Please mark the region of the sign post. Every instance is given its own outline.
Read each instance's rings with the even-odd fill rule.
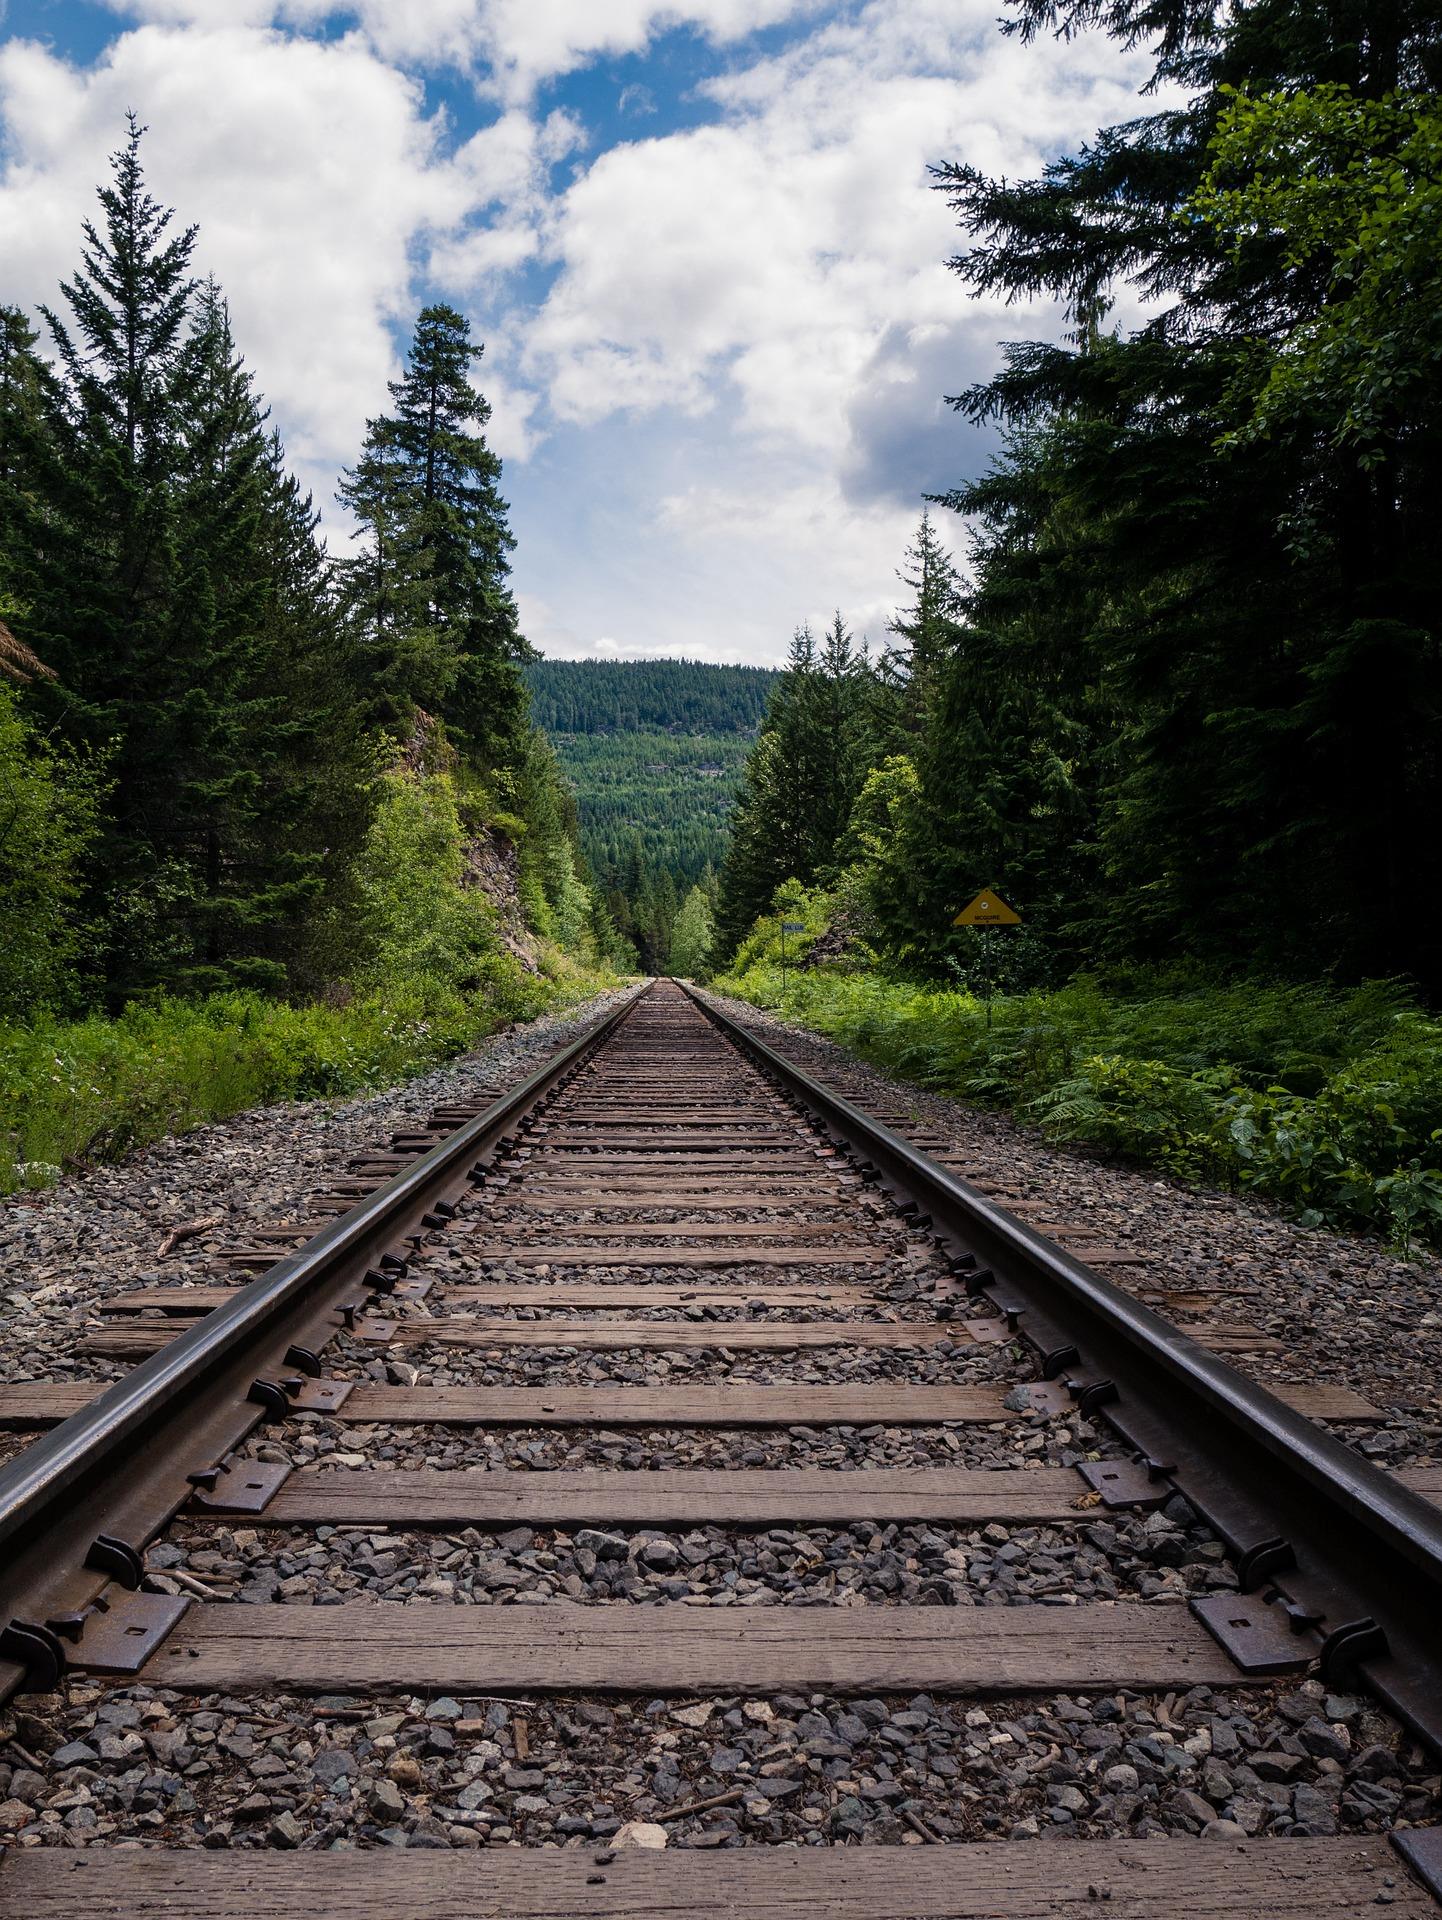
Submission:
[[[985,889],[956,915],[952,925],[982,927],[990,929],[1021,924],[1021,916],[1001,899],[993,889]],[[994,985],[992,958],[988,944],[988,965],[985,978],[985,999],[987,1028],[992,1027],[992,1001]]]

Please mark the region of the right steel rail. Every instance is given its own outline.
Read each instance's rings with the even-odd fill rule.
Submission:
[[[1324,1680],[1343,1687],[1360,1679],[1435,1751],[1442,1752],[1442,1511],[1267,1391],[769,1046],[696,989],[686,988],[698,1006],[765,1073],[816,1116],[817,1129],[851,1152],[894,1199],[929,1222],[970,1293],[988,1296],[1036,1353],[1046,1378],[1062,1378],[1083,1412],[1104,1420],[1140,1456],[1140,1473],[1176,1488],[1229,1546],[1242,1590],[1193,1603],[1210,1630],[1254,1673],[1295,1671],[1315,1659]]]

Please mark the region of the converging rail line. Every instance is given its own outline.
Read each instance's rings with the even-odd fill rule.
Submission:
[[[1335,1820],[1350,1745],[1322,1709],[1386,1714],[1442,1755],[1442,1474],[1387,1475],[1321,1424],[1367,1414],[1355,1397],[1320,1388],[1266,1393],[1228,1363],[1258,1340],[1224,1305],[1185,1333],[765,1044],[698,991],[665,981],[642,987],[523,1082],[361,1155],[304,1219],[257,1230],[197,1284],[138,1287],[108,1299],[88,1350],[138,1364],[108,1388],[46,1381],[0,1386],[0,1424],[40,1435],[0,1472],[0,1696],[22,1705],[83,1686],[91,1729],[67,1762],[79,1783],[148,1726],[192,1761],[130,1797],[190,1806],[137,1827],[27,1829],[0,1859],[0,1910],[59,1920],[152,1913],[471,1916],[852,1915],[869,1920],[1087,1914],[1328,1917],[1442,1913],[1442,1829],[1400,1815],[1389,1837]],[[301,1728],[301,1759],[277,1752],[224,1822],[195,1798],[215,1777],[215,1725],[248,1710],[259,1726]],[[1049,1842],[1030,1845],[1004,1809],[1043,1784]],[[1269,1748],[1231,1733],[1249,1702],[1284,1729]],[[1070,1835],[1103,1804],[1125,1839]],[[1177,1719],[1179,1696],[1214,1708],[1202,1737]],[[409,1744],[396,1694],[431,1701]],[[1189,1832],[1148,1824],[1163,1801]]]

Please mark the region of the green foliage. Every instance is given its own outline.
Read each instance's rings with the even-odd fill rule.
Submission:
[[[932,989],[831,967],[790,973],[786,1011],[891,1070],[942,1092],[1009,1110],[1051,1137],[1160,1167],[1177,1177],[1250,1190],[1283,1203],[1305,1223],[1370,1228],[1405,1246],[1418,1239],[1442,1240],[1442,1022],[1424,1016],[1393,983],[1374,982],[1349,992],[1255,981],[1231,986],[1177,976],[1136,976],[1124,990],[1085,975],[1058,989],[998,997],[990,1010],[972,993]],[[718,987],[769,1007],[782,1001],[776,920],[759,923]],[[799,903],[809,925],[797,945],[808,946],[824,932],[826,901],[814,895]]]
[[[714,935],[714,927],[710,904],[705,890],[698,884],[689,891],[678,912],[671,935],[669,965],[671,973],[694,980],[704,977],[709,965]]]
[[[992,471],[946,496],[977,530],[963,624],[917,758],[935,853],[934,906],[965,876],[1007,889],[1072,965],[1193,953],[1213,968],[1352,980],[1395,972],[1442,991],[1442,753],[1441,551],[1434,535],[1442,487],[1437,10],[1424,5],[1385,18],[1369,4],[1197,10],[1174,0],[1012,0],[1022,38],[1100,27],[1128,47],[1153,49],[1157,110],[1106,129],[1029,180],[990,179],[964,160],[937,170],[966,238],[954,267],[979,296],[1061,302],[1074,327],[1066,342],[1012,345],[1000,373],[956,402],[970,422],[1002,422],[1004,448]],[[1141,297],[1145,321],[1108,329],[1109,308]]]
[[[0,1025],[0,1192],[50,1183],[61,1169],[114,1160],[134,1147],[261,1104],[290,1099],[337,1096],[394,1082],[473,1046],[498,1026],[593,991],[598,983],[575,973],[559,981],[493,968],[488,994],[469,998],[416,975],[364,994],[347,1004],[294,1006],[243,993],[133,1005],[114,1020],[98,1015],[67,1024],[42,1016],[24,1026]]]
[[[333,568],[234,340],[221,290],[188,278],[195,238],[147,193],[133,115],[59,315],[48,314],[57,365],[44,363],[23,313],[0,307],[0,664],[21,690],[0,695],[0,1020],[0,1187],[262,1101],[374,1085],[462,1049],[496,1025],[608,983],[631,951],[590,891],[576,850],[574,809],[549,753],[528,723],[498,459],[484,443],[489,408],[469,382],[477,352],[453,309],[424,310],[390,417],[373,423],[348,495],[367,533],[358,562]],[[60,1018],[100,1002],[117,1017]]]
[[[484,350],[472,344],[466,317],[447,305],[431,305],[419,314],[403,378],[389,384],[394,413],[370,420],[360,461],[341,486],[340,497],[362,524],[360,551],[342,570],[350,614],[372,668],[380,718],[404,721],[417,703],[440,714],[472,762],[488,769],[513,767],[524,750],[528,700],[519,664],[528,656],[508,578],[514,541],[500,489],[501,463],[484,438],[491,407],[471,384],[471,369]]]
[[[0,684],[0,924],[6,931],[0,946],[0,1019],[20,1017],[33,1008],[57,1011],[76,997],[78,967],[86,956],[84,927],[77,914],[83,865],[95,836],[103,783],[96,766],[58,752],[22,717],[13,694]]]
[[[721,950],[731,953],[782,882],[791,878],[810,884],[832,870],[837,847],[877,746],[877,711],[884,699],[882,684],[868,659],[857,651],[838,611],[819,648],[809,628],[801,627],[793,637],[787,668],[773,692],[757,743],[749,757],[719,890],[717,921]]]
[[[475,990],[496,950],[494,909],[479,888],[466,888],[465,842],[453,779],[448,773],[389,773],[380,776],[369,832],[359,852],[353,873],[354,900],[345,917],[358,957],[351,976],[362,990],[385,983],[434,980]]]
[[[603,662],[532,661],[526,669],[536,722],[547,732],[577,799],[580,845],[586,861],[605,887],[627,892],[632,908],[639,896],[640,876],[627,877],[632,865],[670,874],[677,885],[698,881],[706,868],[719,865],[726,851],[730,816],[746,757],[776,676],[764,669],[714,666],[681,660]]]
[[[310,503],[298,491],[232,338],[224,300],[213,282],[197,288],[188,277],[195,230],[177,231],[146,189],[139,155],[143,131],[132,118],[76,273],[62,288],[66,317],[47,312],[58,366],[39,367],[27,328],[0,314],[0,599],[13,604],[15,632],[53,671],[24,697],[72,753],[105,756],[109,785],[76,908],[94,934],[102,994],[113,1008],[135,994],[285,984],[299,976],[308,920],[354,841],[355,789],[363,764],[352,675],[341,655]]]
[[[695,881],[708,864],[717,865],[725,854],[730,816],[751,739],[744,734],[677,734],[652,730],[620,733],[551,734],[551,744],[576,796],[581,848],[590,866],[605,884],[620,884],[636,847],[644,864],[671,872],[680,881]]]
[[[1326,293],[1266,358],[1246,425],[1232,430],[1231,440],[1323,420],[1334,444],[1356,448],[1365,467],[1386,460],[1387,443],[1434,394],[1442,319],[1442,117],[1435,94],[1367,99],[1343,85],[1249,97],[1230,89],[1212,142],[1210,167],[1183,216],[1201,215],[1240,268],[1282,236],[1286,271],[1299,277],[1320,269]]]
[[[705,736],[754,733],[763,716],[776,676],[773,670],[746,666],[720,666],[678,658],[616,661],[531,660],[525,670],[535,722],[550,734],[575,735],[662,733]]]

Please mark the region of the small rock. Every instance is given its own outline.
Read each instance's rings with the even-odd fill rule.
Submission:
[[[613,1837],[611,1844],[617,1848],[638,1848],[650,1850],[666,1849],[668,1837],[665,1828],[658,1824],[637,1820],[625,1822]]]
[[[396,1818],[404,1812],[406,1803],[399,1789],[391,1780],[383,1779],[375,1783],[368,1798],[368,1810],[374,1818],[389,1820]]]

